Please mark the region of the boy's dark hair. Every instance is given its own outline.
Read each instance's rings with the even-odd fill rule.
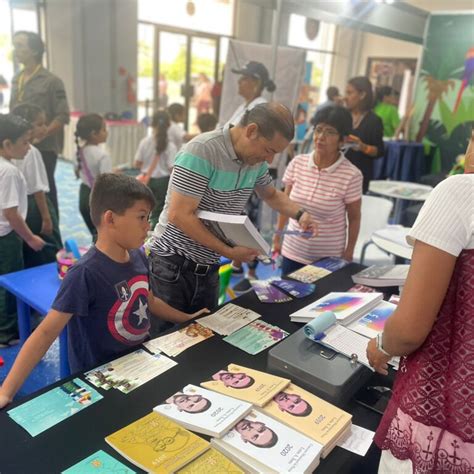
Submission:
[[[338,132],[341,137],[347,136],[351,133],[353,124],[352,121],[352,116],[350,112],[345,108],[341,106],[328,106],[318,111],[313,119],[313,123],[315,127],[321,123],[334,127]]]
[[[173,103],[168,106],[168,112],[172,120],[176,122],[179,115],[180,115],[184,114],[185,110],[184,106],[181,104],[177,103]]]
[[[28,103],[24,103],[17,106],[13,109],[11,113],[24,119],[32,124],[37,118],[41,113],[44,113],[43,109],[36,105]]]
[[[27,38],[28,46],[34,54],[35,58],[36,58],[38,63],[41,63],[45,50],[45,46],[43,41],[37,33],[29,31],[18,31],[14,33],[13,37],[20,35],[25,35]]]
[[[331,86],[327,88],[326,94],[328,99],[331,100],[340,95],[339,90],[338,88],[334,86]]]
[[[129,176],[110,173],[100,174],[95,181],[90,198],[90,212],[92,221],[97,228],[100,224],[101,218],[106,211],[110,210],[117,214],[121,215],[138,201],[143,200],[149,203],[151,210],[155,205],[155,199],[151,190],[145,185],[136,179]]]
[[[21,117],[11,114],[0,114],[0,148],[3,148],[3,143],[5,140],[9,140],[14,143],[22,136],[30,130],[32,129],[32,124]]]
[[[363,111],[367,111],[371,109],[373,105],[373,90],[372,85],[369,79],[365,76],[358,76],[350,79],[348,82],[350,84],[360,93],[364,92],[365,96],[361,102],[360,106]]]
[[[267,139],[271,140],[276,132],[279,132],[283,137],[289,141],[293,140],[295,129],[293,115],[287,107],[281,104],[274,102],[260,104],[245,112],[240,121],[239,126],[244,127],[254,122],[258,126],[260,134]]]
[[[382,86],[378,88],[377,87],[375,97],[375,101],[374,105],[376,105],[381,102],[383,101],[383,100],[386,96],[390,96],[394,94],[394,90],[392,87],[388,86]]]
[[[199,128],[202,133],[214,130],[216,126],[218,121],[216,116],[214,114],[208,113],[201,113],[197,118],[197,124]]]
[[[170,117],[168,113],[163,110],[159,110],[154,113],[152,120],[152,126],[155,131],[155,135],[156,143],[155,150],[157,154],[159,154],[165,151],[168,145],[168,130],[170,126]]]

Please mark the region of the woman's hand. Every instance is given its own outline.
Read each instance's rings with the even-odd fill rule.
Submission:
[[[377,349],[376,344],[376,339],[374,338],[369,341],[367,348],[367,357],[371,366],[377,372],[384,375],[388,375],[388,362],[391,360],[392,356],[388,356]]]
[[[275,253],[281,254],[281,248],[282,240],[281,235],[277,234],[274,234],[272,241],[272,251]]]
[[[189,314],[189,319],[194,319],[198,317],[203,315],[211,313],[209,312],[211,311],[207,308],[203,308],[203,309],[196,311],[195,313]]]
[[[353,255],[354,251],[355,250],[346,248],[343,253],[341,257],[345,260],[349,262],[352,262],[353,260]]]

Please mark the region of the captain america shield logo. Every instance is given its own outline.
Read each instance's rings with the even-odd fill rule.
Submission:
[[[150,323],[147,311],[148,303],[147,304],[149,290],[148,279],[145,275],[139,275],[125,283],[130,292],[130,297],[125,301],[119,297],[109,312],[107,322],[109,331],[115,339],[124,344],[130,345],[134,345],[143,341],[148,334]]]

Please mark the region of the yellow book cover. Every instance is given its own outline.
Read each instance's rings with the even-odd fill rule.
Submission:
[[[283,390],[290,382],[290,380],[263,372],[233,364],[230,364],[226,370],[221,370],[212,376],[212,381],[201,382],[201,386],[251,403],[257,406],[262,407],[272,399],[275,395]]]
[[[274,418],[299,431],[314,440],[323,445],[322,457],[325,457],[334,447],[337,441],[347,433],[351,425],[352,415],[327,402],[294,384],[291,384],[282,391],[274,396],[272,400],[263,408],[263,412]]]
[[[156,413],[153,412],[105,438],[106,442],[128,460],[147,472],[160,473],[168,473],[176,471],[190,462],[209,448],[209,443],[198,436],[183,428],[174,422]]]
[[[178,471],[177,474],[208,474],[215,473],[238,474],[246,474],[243,470],[218,451],[212,448]]]

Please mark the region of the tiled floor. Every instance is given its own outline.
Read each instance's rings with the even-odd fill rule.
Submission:
[[[63,239],[74,238],[79,245],[89,246],[91,239],[90,234],[82,219],[78,209],[78,201],[79,181],[75,178],[72,165],[67,162],[59,161],[56,171],[56,180],[58,189],[60,208],[60,226]],[[21,398],[26,395],[56,381],[59,377],[59,345],[57,340],[32,373],[16,396]],[[4,367],[0,367],[0,385],[19,351],[19,346],[6,349],[0,349],[0,355],[5,361]],[[257,272],[259,278],[265,279],[279,272],[270,265],[258,265]],[[230,287],[235,285],[243,276],[236,276],[231,279]]]

